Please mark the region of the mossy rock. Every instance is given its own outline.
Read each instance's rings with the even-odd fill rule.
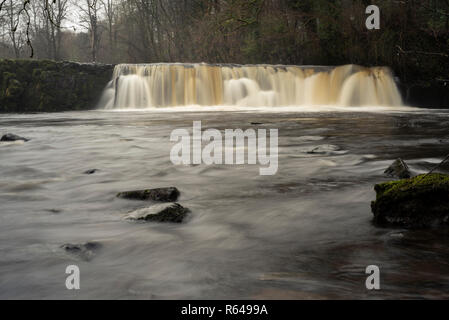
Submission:
[[[449,225],[449,175],[434,173],[436,174],[422,175],[413,178],[379,184],[374,187],[377,194],[376,201],[372,202],[371,206],[374,217],[374,224],[381,226],[396,226],[410,228],[424,228],[441,225]]]
[[[9,84],[5,94],[6,98],[15,99],[20,97],[24,91],[24,89],[22,85],[19,81],[15,79],[11,79],[9,82]]]
[[[0,112],[47,112],[91,109],[95,107],[105,87],[111,78],[114,65],[86,64],[70,62],[58,62],[46,60],[20,60],[0,59]]]
[[[175,187],[169,187],[167,188],[147,189],[145,190],[129,191],[118,193],[117,197],[125,199],[134,200],[141,200],[143,201],[148,200],[160,202],[175,202],[179,198],[180,194],[179,190]]]
[[[150,207],[146,208],[142,208],[129,213],[125,218],[126,220],[135,221],[155,222],[166,223],[182,223],[187,216],[191,213],[190,209],[184,207],[177,203],[173,203],[169,204],[162,204],[154,205]]]

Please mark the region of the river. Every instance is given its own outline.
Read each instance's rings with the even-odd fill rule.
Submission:
[[[370,202],[375,199],[374,184],[389,180],[382,172],[398,157],[405,159],[416,174],[426,172],[448,153],[449,133],[449,111],[405,108],[378,108],[299,107],[295,108],[189,108],[156,109],[144,111],[95,111],[46,114],[0,115],[0,135],[10,132],[32,139],[26,143],[0,143],[0,299],[310,299],[449,298],[449,233],[444,230],[415,231],[376,228],[371,221]],[[212,165],[174,166],[170,160],[170,133],[177,128],[192,128],[192,122],[201,119],[203,128],[230,129],[262,128],[279,130],[279,170],[275,176],[259,176],[259,166],[249,165],[230,166]],[[126,213],[145,204],[116,198],[117,192],[136,189],[175,186],[181,191],[180,203],[193,212],[184,224],[135,223],[124,220]],[[102,244],[89,259],[83,259],[60,248],[65,243],[83,243],[93,241]],[[381,291],[368,291],[365,286],[367,265],[378,265],[381,272]],[[79,265],[81,276],[81,290],[69,291],[65,286],[67,265]],[[325,145],[327,152],[310,153],[315,147]],[[83,174],[88,169],[99,169],[94,175]]]

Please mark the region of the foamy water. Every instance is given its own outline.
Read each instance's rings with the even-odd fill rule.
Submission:
[[[98,108],[107,109],[141,109],[197,105],[206,106],[256,107],[317,106],[327,105],[336,106],[402,106],[402,99],[390,69],[383,67],[375,67],[369,68],[353,65],[334,67],[312,66],[250,65],[239,65],[181,64],[177,63],[165,64],[120,64],[115,67],[114,74],[103,95]]]

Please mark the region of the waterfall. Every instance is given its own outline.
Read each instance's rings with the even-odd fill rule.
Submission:
[[[138,109],[192,105],[209,106],[241,106],[246,107],[269,106],[325,105],[352,106],[402,106],[402,99],[389,68],[383,67],[368,68],[352,65],[333,67],[308,66],[256,65],[244,65],[174,64],[120,64],[115,67],[113,78],[106,88],[99,106],[104,109]]]

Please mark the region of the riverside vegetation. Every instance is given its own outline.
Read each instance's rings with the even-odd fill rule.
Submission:
[[[367,66],[389,66],[400,80],[405,104],[423,107],[449,107],[449,102],[449,2],[440,0],[417,1],[413,0],[396,1],[380,0],[374,2],[380,9],[380,30],[368,30],[365,23],[367,18],[366,8],[371,2],[360,0],[232,0],[186,0],[181,2],[165,0],[128,0],[77,1],[75,6],[69,4],[68,0],[54,2],[33,0],[25,1],[5,2],[0,12],[6,33],[0,40],[0,58],[28,58],[32,52],[35,59],[44,59],[117,64],[122,63],[152,63],[167,62],[196,63],[200,62],[217,63],[304,65],[327,65],[331,66],[351,64]],[[53,99],[42,98],[32,91],[25,94],[35,98],[32,106],[13,107],[14,103],[10,102],[7,109],[3,106],[1,111],[54,111]],[[74,96],[58,110],[70,109],[75,110],[91,107],[83,104],[87,100],[79,90],[75,101]],[[4,76],[2,82],[8,82],[8,96],[21,94],[23,86],[21,79]],[[69,21],[71,10],[80,12],[79,21]],[[76,24],[75,30],[63,27],[70,23]],[[18,24],[16,28],[9,30],[16,20]],[[27,17],[33,22],[27,25]],[[34,71],[27,69],[31,76]]]

